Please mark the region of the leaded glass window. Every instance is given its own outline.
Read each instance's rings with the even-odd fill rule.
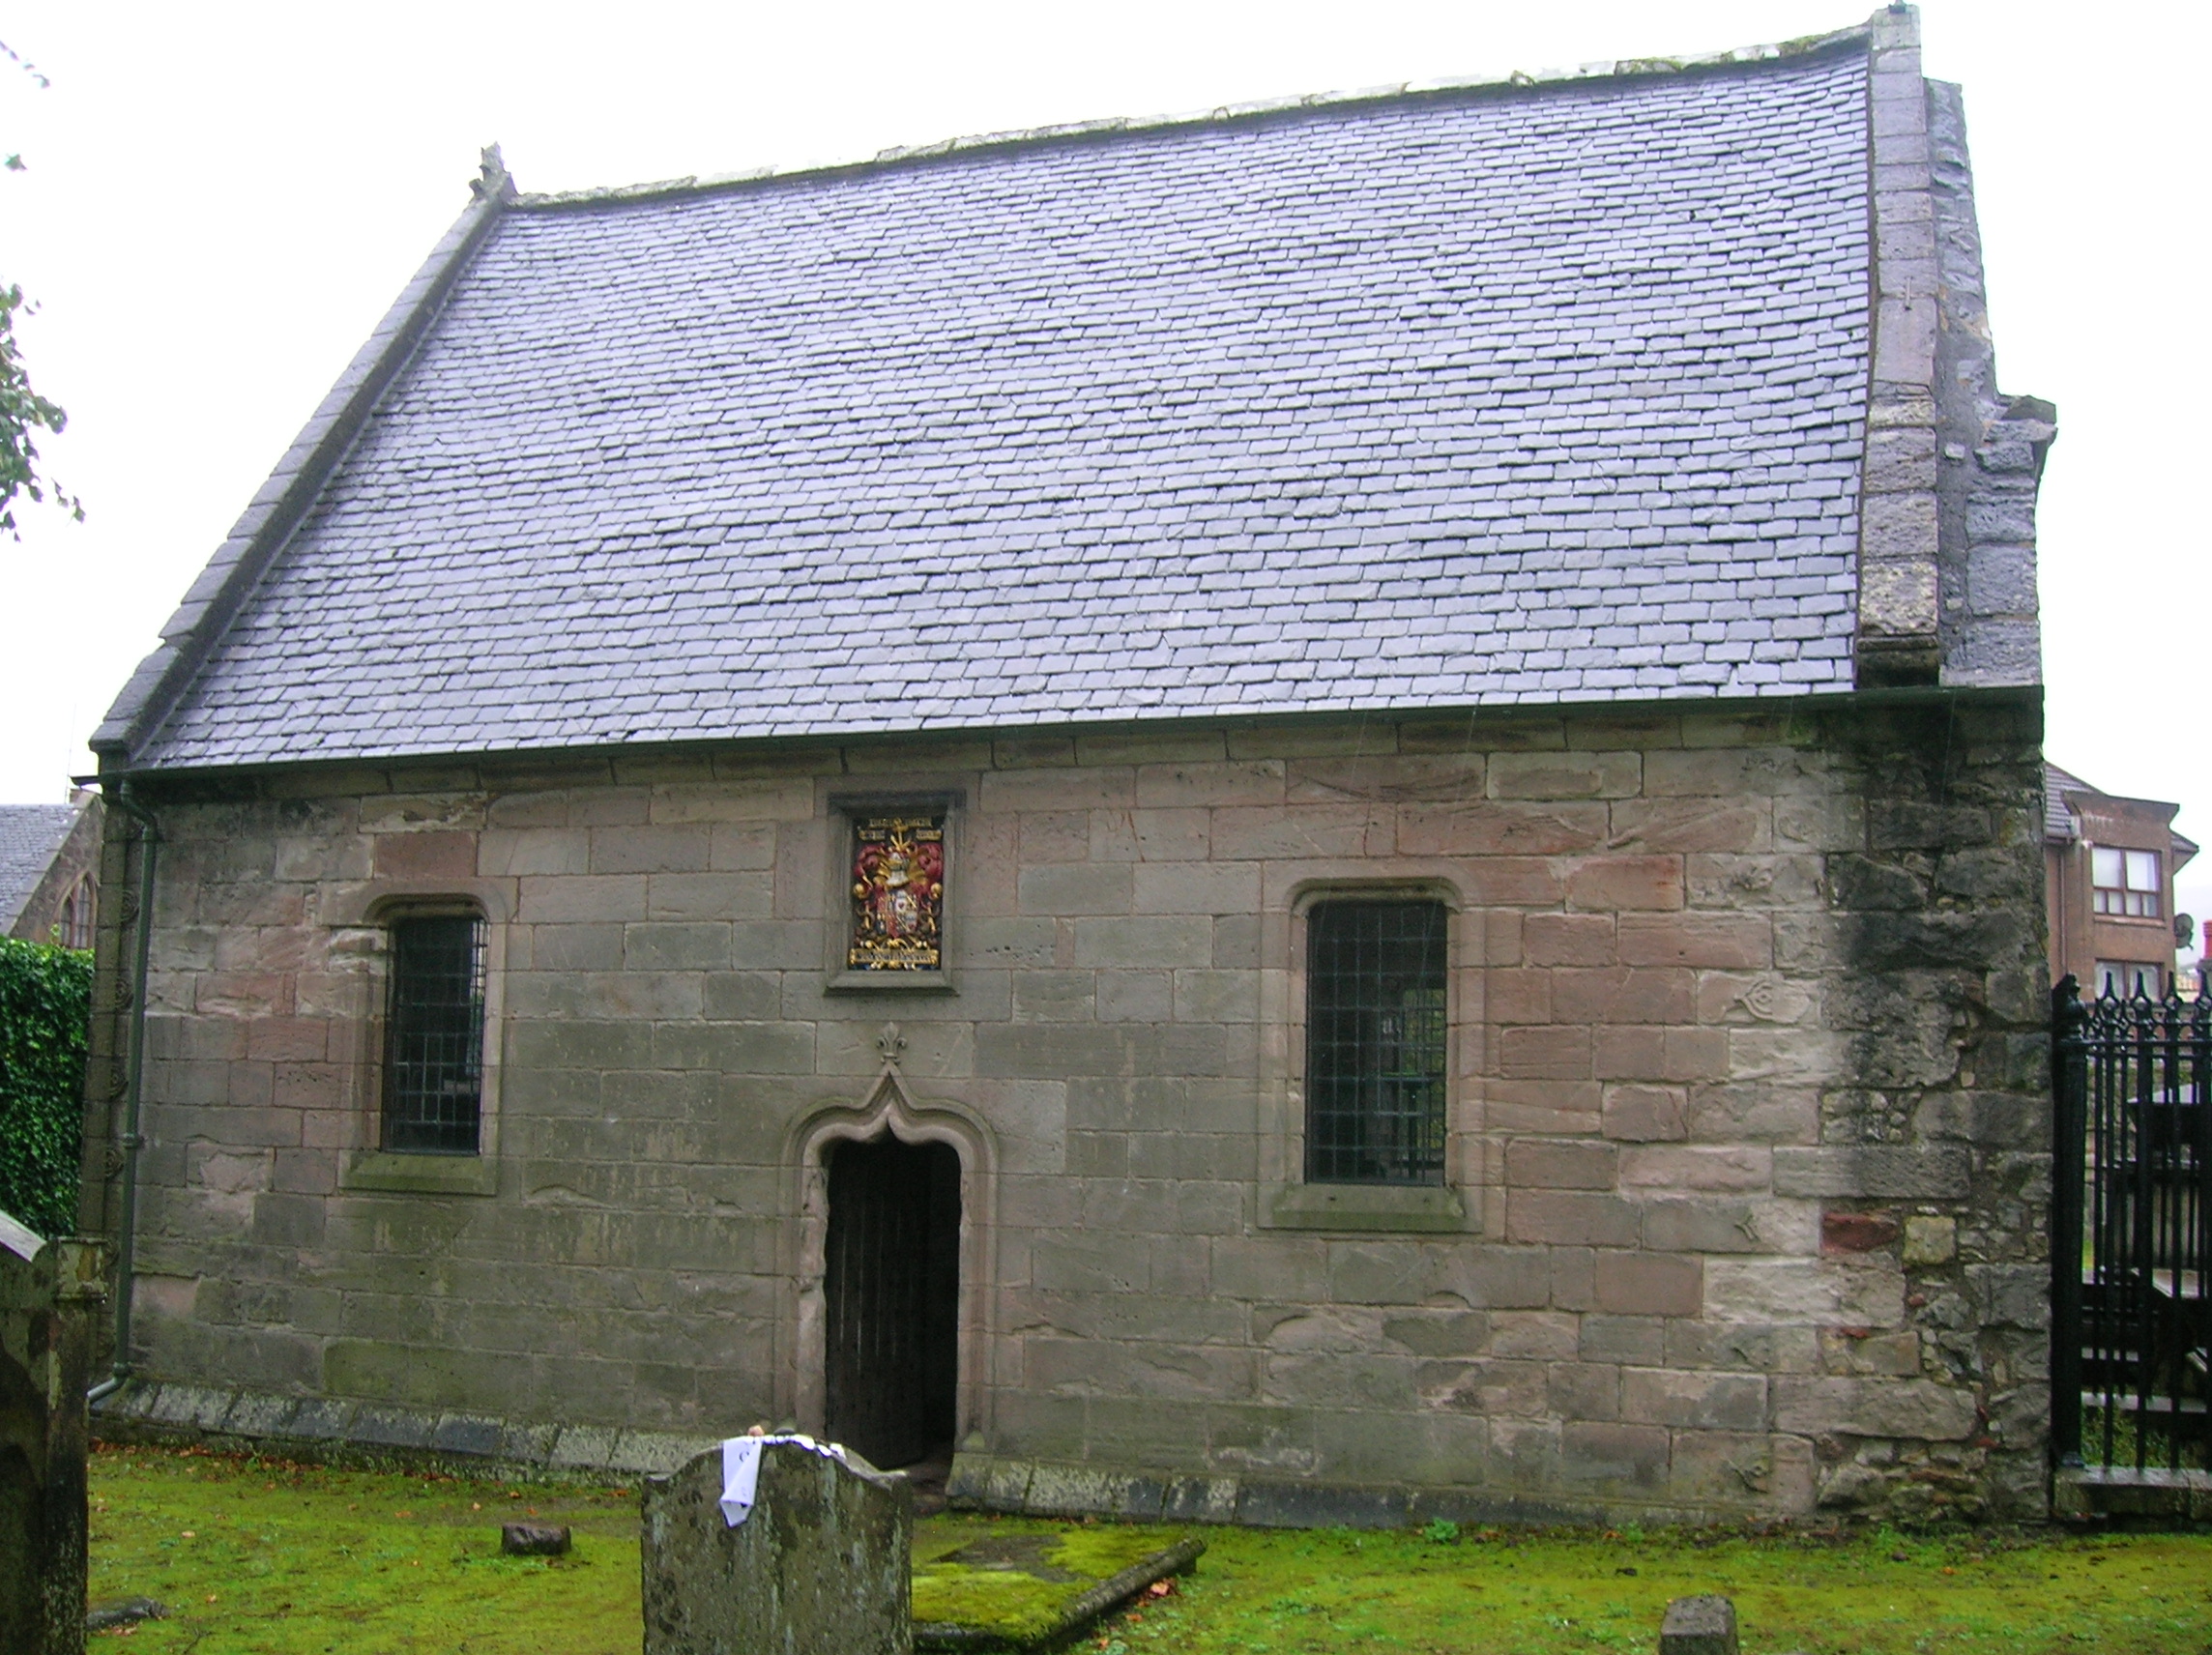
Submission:
[[[1314,907],[1308,915],[1306,1178],[1311,1182],[1441,1184],[1444,1171],[1447,1029],[1447,915],[1441,904],[1418,901],[1326,901]]]
[[[477,1154],[481,1093],[485,978],[485,928],[483,920],[470,915],[417,915],[392,921],[382,1143],[387,1150],[452,1154]]]

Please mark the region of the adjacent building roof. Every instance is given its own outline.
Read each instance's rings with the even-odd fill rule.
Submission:
[[[0,805],[0,936],[13,935],[15,927],[70,835],[84,808],[80,803]]]
[[[2177,804],[2110,795],[2050,762],[2045,761],[2046,842],[2054,844],[2073,843],[2081,837],[2082,822],[2070,801],[2070,796],[2166,812],[2169,817],[2180,809]],[[2194,857],[2201,847],[2175,829],[2170,834],[2175,868]]]
[[[965,143],[816,173],[562,197],[516,195],[493,158],[472,207],[272,479],[95,740],[112,767],[169,769],[675,740],[1328,711],[1838,692],[1852,688],[1872,342],[1871,35],[1865,30],[1702,64],[1612,65],[1557,83],[1447,88]]]
[[[2050,842],[2070,842],[2080,837],[2080,823],[2064,797],[2068,793],[2097,794],[2101,791],[2069,772],[2047,761],[2045,765],[2046,836]]]

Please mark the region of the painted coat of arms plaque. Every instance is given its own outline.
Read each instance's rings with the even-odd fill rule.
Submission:
[[[873,816],[856,821],[852,871],[852,928],[846,969],[866,972],[942,971],[941,927],[945,884],[945,816]]]

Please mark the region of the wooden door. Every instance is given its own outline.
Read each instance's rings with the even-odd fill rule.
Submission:
[[[826,1261],[826,1385],[828,1433],[884,1469],[908,1466],[952,1444],[956,1405],[960,1168],[957,1151],[944,1144],[906,1145],[888,1135],[872,1143],[839,1143],[828,1158],[830,1210]]]

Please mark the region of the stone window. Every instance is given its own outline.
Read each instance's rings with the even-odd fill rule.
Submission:
[[[2103,915],[2156,918],[2161,915],[2162,879],[2159,855],[2156,851],[2126,850],[2099,846],[2091,848],[2093,913]]]
[[[1447,1049],[1447,911],[1434,901],[1331,900],[1314,905],[1307,919],[1306,1180],[1311,1183],[1441,1184],[1445,1170]]]
[[[70,948],[86,949],[93,946],[95,938],[97,885],[90,874],[80,878],[72,888],[63,906],[59,926],[61,942]]]
[[[486,983],[486,924],[480,916],[467,914],[402,915],[390,920],[382,1139],[384,1150],[419,1154],[478,1155],[482,1101]]]

